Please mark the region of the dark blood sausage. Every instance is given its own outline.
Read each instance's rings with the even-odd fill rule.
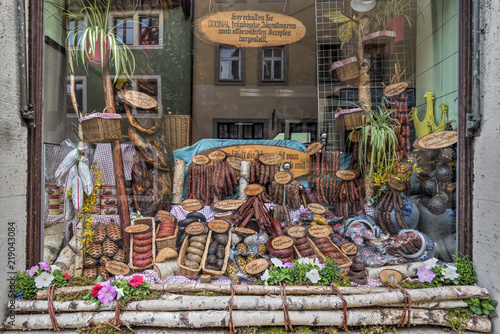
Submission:
[[[151,232],[136,234],[134,234],[134,240],[142,240],[151,239],[152,237],[152,231],[149,231]]]
[[[300,238],[296,239],[295,244],[296,245],[300,245],[308,242],[306,237],[302,237],[304,238]]]
[[[151,251],[152,247],[152,246],[150,243],[149,245],[143,246],[136,246],[134,245],[133,250],[136,254],[137,253],[143,254]]]
[[[301,256],[303,256],[307,257],[312,255],[315,254],[314,251],[314,249],[310,248],[307,249],[300,252]]]
[[[194,218],[203,223],[207,222],[206,221],[206,217],[202,214],[198,212],[191,212],[186,215],[186,218]]]
[[[296,246],[299,251],[307,250],[305,249],[310,249],[312,248],[310,244],[308,243],[305,243],[297,245]]]
[[[152,238],[148,239],[140,240],[140,239],[138,240],[134,238],[133,244],[134,246],[138,246],[142,247],[144,246],[151,245],[152,243]]]
[[[145,260],[150,258],[151,256],[152,258],[152,253],[150,250],[149,252],[143,253],[139,253],[133,252],[133,260]]]
[[[151,256],[151,258],[143,260],[133,260],[133,265],[137,267],[145,267],[149,265],[153,262],[153,258]]]
[[[330,239],[325,237],[321,238],[319,238],[313,241],[317,245],[328,243],[330,243]]]
[[[281,258],[285,258],[291,256],[293,253],[293,248],[289,248],[280,250],[277,250],[273,248],[272,250],[268,250],[270,254],[276,257]]]

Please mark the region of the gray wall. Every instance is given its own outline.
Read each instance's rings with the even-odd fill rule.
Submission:
[[[481,88],[481,110],[483,117],[481,124],[481,135],[475,139],[474,177],[473,204],[474,208],[473,217],[474,224],[473,239],[473,254],[479,279],[478,284],[487,288],[493,299],[500,299],[500,285],[498,280],[500,276],[500,233],[499,229],[500,225],[499,215],[500,209],[499,185],[500,173],[500,120],[499,115],[500,69],[499,65],[500,53],[500,21],[498,17],[500,10],[500,3],[496,0],[481,1],[481,17],[480,28],[483,32],[480,37],[481,56],[480,60]],[[500,318],[494,318],[494,332],[500,332]]]
[[[0,231],[0,269],[0,320],[5,319],[8,296],[8,272],[21,270],[25,269],[26,233],[26,199],[27,177],[27,129],[23,127],[19,112],[20,99],[19,94],[19,72],[17,64],[18,50],[17,27],[17,5],[15,0],[0,2],[0,112]],[[9,223],[15,223],[15,250],[14,254],[15,265],[12,269],[8,267],[8,241],[8,231]]]

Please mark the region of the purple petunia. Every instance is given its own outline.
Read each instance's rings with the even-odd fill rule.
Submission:
[[[47,264],[49,263],[44,262],[40,262],[39,265],[42,270],[51,271],[51,269],[49,265]]]
[[[424,283],[426,282],[431,283],[435,277],[435,273],[429,269],[425,268],[426,267],[422,267],[418,269],[417,274],[418,277],[420,282]]]
[[[110,286],[103,286],[98,293],[98,297],[99,301],[103,304],[106,304],[110,302],[115,299],[116,295],[116,294],[115,290],[113,286],[109,285]]]
[[[26,271],[30,276],[31,277],[32,277],[36,274],[37,270],[39,270],[40,269],[38,265],[36,265],[30,268],[30,269]]]
[[[285,262],[284,265],[284,267],[288,268],[293,267],[294,267],[294,264],[290,262]]]

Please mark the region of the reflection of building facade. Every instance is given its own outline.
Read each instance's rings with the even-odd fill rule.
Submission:
[[[273,139],[281,133],[281,138],[303,138],[303,143],[317,139],[317,102],[315,67],[315,30],[314,3],[310,1],[292,2],[267,2],[252,0],[259,11],[278,13],[293,17],[303,23],[307,29],[305,37],[297,42],[283,46],[238,48],[210,43],[196,33],[194,41],[193,88],[193,103],[194,141],[204,138],[239,139]],[[217,1],[211,5],[216,12],[248,10],[250,3]],[[206,1],[194,1],[194,19],[200,19],[212,13]]]

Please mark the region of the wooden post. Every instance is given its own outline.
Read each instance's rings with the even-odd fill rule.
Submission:
[[[365,16],[361,16],[359,20],[358,33],[358,60],[360,64],[359,69],[359,81],[358,86],[359,100],[363,105],[364,103],[367,107],[371,107],[371,91],[369,70],[369,66],[364,58],[364,51],[363,40],[364,34],[363,30],[364,30],[369,19]]]
[[[115,180],[117,191],[117,201],[120,223],[123,232],[126,227],[130,226],[130,218],[125,183],[125,179],[123,167],[123,161],[120,143],[120,140],[113,140],[111,143]],[[105,97],[106,109],[108,113],[115,113],[115,103],[113,87],[109,68],[105,66],[102,72]],[[128,253],[130,241],[128,233],[123,233],[123,248],[126,254]]]

